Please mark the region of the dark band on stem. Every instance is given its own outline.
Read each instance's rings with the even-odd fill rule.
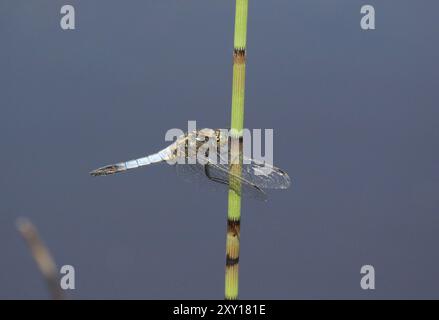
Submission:
[[[238,220],[232,220],[228,219],[227,225],[227,229],[228,233],[233,234],[231,235],[239,237],[240,235],[240,221]]]
[[[229,268],[235,266],[239,264],[239,248],[240,226],[240,221],[238,220],[230,220],[229,218],[227,225],[227,230],[228,236],[239,239],[238,240],[238,247],[234,249],[231,249],[235,247],[234,246],[233,242],[231,243],[232,247],[229,248],[227,252],[226,259],[226,268],[228,267]]]
[[[226,257],[226,267],[229,267],[239,264],[239,257],[233,258],[231,258],[228,254]]]
[[[246,49],[244,48],[236,48],[234,49],[234,53],[233,55],[234,59],[233,59],[235,64],[244,64],[246,60]]]

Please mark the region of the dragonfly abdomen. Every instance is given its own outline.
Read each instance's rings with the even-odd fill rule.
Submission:
[[[90,174],[93,176],[98,176],[109,175],[145,166],[152,164],[161,162],[167,160],[167,154],[168,156],[167,148],[157,153],[144,157],[127,161],[109,165],[93,170]]]

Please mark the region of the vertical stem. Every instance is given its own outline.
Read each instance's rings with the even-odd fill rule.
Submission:
[[[246,60],[246,46],[247,30],[248,0],[236,0],[235,30],[234,39],[233,72],[232,106],[231,125],[231,131],[230,184],[228,206],[227,241],[226,242],[226,261],[225,284],[225,299],[232,300],[238,299],[239,267],[240,229],[241,205],[240,183],[236,180],[235,176],[240,176],[242,171],[242,140],[244,121],[245,82]]]

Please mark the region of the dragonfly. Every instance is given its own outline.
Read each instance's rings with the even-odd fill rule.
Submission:
[[[239,152],[232,152],[234,144],[229,131],[225,129],[207,129],[196,130],[186,133],[177,138],[172,144],[156,153],[140,158],[108,165],[94,170],[89,173],[93,176],[103,176],[115,174],[150,165],[165,162],[175,166],[178,175],[192,182],[196,182],[202,186],[210,186],[217,190],[219,186],[231,190],[242,196],[267,201],[267,189],[288,189],[292,181],[286,172],[266,162],[253,159],[243,155],[243,140],[239,139]]]

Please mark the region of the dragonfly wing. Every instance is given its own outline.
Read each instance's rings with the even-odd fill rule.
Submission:
[[[181,177],[185,180],[196,184],[204,188],[212,189],[216,191],[226,191],[231,188],[236,192],[245,197],[264,201],[268,200],[265,192],[258,187],[242,178],[233,174],[229,174],[229,170],[222,166],[210,163],[204,164],[177,164],[176,166],[177,175]],[[238,183],[232,183],[230,187],[230,176],[233,182],[240,182]]]
[[[284,171],[268,163],[253,159],[244,157],[242,167],[242,178],[251,183],[257,186],[262,189],[287,189],[291,184],[291,180],[288,174]],[[220,156],[220,163],[226,163],[219,165],[223,166],[227,171],[229,167],[228,163],[232,162],[230,157],[227,153],[222,153]]]
[[[250,181],[246,180],[244,176],[240,176],[236,174],[230,172],[229,167],[224,165],[211,163],[207,163],[204,167],[206,176],[211,180],[215,182],[221,183],[226,185],[237,193],[241,195],[265,201],[267,198],[266,193],[259,187]]]
[[[291,180],[288,174],[284,171],[276,167],[266,163],[252,159],[248,159],[244,159],[242,176],[249,181],[253,183],[259,187],[265,189],[287,189],[291,184]]]

